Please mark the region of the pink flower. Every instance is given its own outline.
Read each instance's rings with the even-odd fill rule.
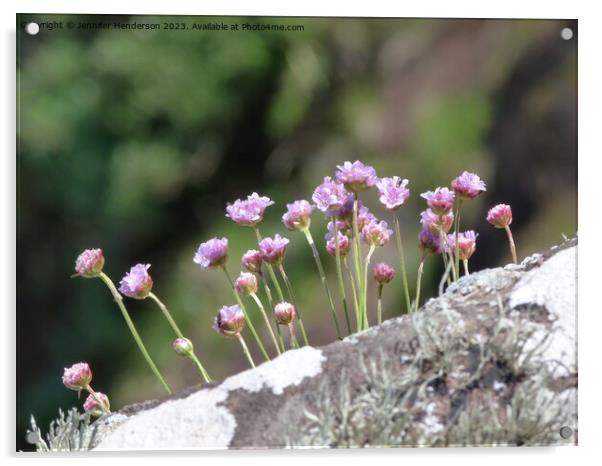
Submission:
[[[241,261],[241,265],[246,271],[254,273],[261,273],[262,257],[260,251],[256,250],[248,250],[242,257]]]
[[[381,262],[376,264],[373,268],[373,275],[375,280],[381,285],[389,283],[393,279],[395,275],[395,271],[393,267],[383,262]]]
[[[278,233],[272,238],[266,237],[260,241],[259,246],[263,261],[264,261],[272,265],[280,265],[284,259],[284,258],[289,241],[287,238],[281,237]]]
[[[454,192],[445,187],[438,187],[433,191],[429,191],[421,194],[421,197],[427,201],[427,204],[432,210],[435,214],[442,215],[448,212],[453,208],[454,198],[455,197]]]
[[[92,379],[92,372],[88,364],[84,362],[80,362],[72,365],[70,368],[65,368],[64,373],[62,377],[62,381],[65,386],[66,387],[72,390],[79,391],[86,388],[90,383]]]
[[[91,394],[87,397],[83,405],[85,411],[90,413],[95,416],[101,416],[104,411],[108,411],[110,408],[110,402],[108,396],[101,392],[96,392],[96,398]],[[96,399],[97,398],[103,406],[100,405]]]
[[[241,272],[239,276],[236,280],[234,286],[237,291],[241,294],[246,295],[250,295],[256,293],[258,288],[258,284],[256,276],[252,273],[248,272]]]
[[[434,213],[431,209],[427,209],[420,214],[421,218],[420,222],[423,228],[427,229],[436,234],[441,230],[446,233],[450,230],[453,224],[454,220],[454,216],[451,211],[447,213],[442,215],[438,215]]]
[[[408,180],[406,179],[401,180],[399,176],[395,176],[390,178],[382,178],[378,181],[377,186],[380,194],[379,199],[382,204],[389,210],[395,210],[402,206],[409,196],[411,191],[407,188]]]
[[[193,259],[194,262],[200,265],[202,269],[215,268],[224,264],[227,258],[228,248],[228,238],[213,238],[203,243],[199,247]]]
[[[390,237],[394,232],[388,228],[388,224],[384,221],[372,221],[367,224],[361,231],[361,239],[369,245],[374,246],[383,246],[389,241]]]
[[[233,204],[228,204],[226,208],[227,212],[226,217],[230,218],[235,222],[240,225],[253,227],[262,220],[267,207],[275,204],[272,200],[264,196],[260,196],[255,192],[248,196],[246,200],[237,199]]]
[[[439,236],[427,229],[423,229],[419,234],[419,247],[421,251],[428,254],[437,255],[441,253],[441,246]]]
[[[343,234],[339,230],[338,234],[339,252],[341,256],[346,256],[350,249],[350,244],[349,237]],[[330,235],[330,239],[327,240],[326,247],[328,254],[332,256],[336,256],[336,241],[334,235]]]
[[[236,336],[241,332],[244,326],[245,318],[244,314],[238,305],[234,305],[232,306],[223,306],[218,313],[214,321],[213,329],[217,332],[225,336]]]
[[[336,224],[337,230],[341,233],[346,234],[347,230],[349,230],[351,226],[344,221],[338,220],[337,219]],[[324,239],[328,240],[334,237],[335,224],[334,224],[332,220],[327,224],[327,232]]]
[[[487,221],[495,227],[498,228],[504,228],[512,223],[512,215],[511,206],[504,204],[498,204],[489,210],[487,217]]]
[[[173,343],[173,347],[175,351],[178,355],[185,356],[190,356],[193,352],[193,344],[189,339],[180,337],[175,339]]]
[[[151,277],[148,273],[148,269],[150,268],[150,264],[137,264],[131,268],[129,273],[124,276],[120,283],[119,291],[126,296],[137,299],[145,299],[151,291],[153,286],[153,281]]]
[[[357,159],[354,163],[347,161],[342,165],[338,165],[336,175],[337,180],[345,185],[346,188],[357,193],[368,189],[376,184],[378,180],[375,169],[373,167],[365,165]]]
[[[321,185],[315,188],[311,199],[315,202],[318,209],[324,212],[330,212],[335,211],[343,207],[348,198],[348,194],[343,184],[335,182],[329,177],[325,177]]]
[[[102,249],[86,249],[76,258],[75,269],[80,276],[88,278],[98,277],[102,271],[105,261]]]
[[[314,207],[307,200],[297,200],[291,204],[287,204],[287,212],[283,215],[282,220],[287,229],[291,231],[298,230],[303,230],[309,227],[310,223],[310,216]]]
[[[472,256],[476,249],[476,241],[478,234],[471,230],[467,230],[469,231],[462,232],[458,234],[458,251],[459,259],[464,260],[469,260],[471,256]],[[447,245],[450,251],[455,252],[456,247],[455,244],[455,236],[453,233],[448,235]]]
[[[279,302],[275,307],[274,312],[276,320],[280,325],[287,325],[291,323],[295,319],[296,315],[296,311],[294,306],[287,302]]]
[[[453,190],[461,200],[469,200],[473,199],[486,190],[486,185],[477,174],[464,171],[461,175],[454,179],[451,184]]]

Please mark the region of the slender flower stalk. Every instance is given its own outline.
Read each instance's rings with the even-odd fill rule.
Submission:
[[[359,311],[360,323],[364,314],[364,300],[362,294],[363,289],[362,278],[362,264],[360,239],[358,223],[358,195],[356,192],[354,196],[352,228],[353,230],[353,248],[355,268],[356,285],[359,293],[359,303],[360,307]],[[360,330],[361,324],[357,329]]]
[[[264,307],[262,303],[257,294],[253,292],[250,295],[258,306],[263,317],[266,325],[268,329],[273,342],[278,354],[281,354],[281,350],[277,339],[272,328],[268,317]]]
[[[263,284],[265,293],[267,297],[270,309],[274,309],[274,303],[271,290],[263,272],[260,270],[258,273],[260,279]],[[276,326],[278,337],[279,346],[282,353],[285,349],[284,340],[281,333],[277,321]]]
[[[393,214],[396,234],[397,244],[400,255],[400,266],[402,277],[402,281],[404,293],[406,304],[406,313],[409,313],[411,310],[411,306],[407,275],[403,245],[398,216],[394,212]]]
[[[293,349],[299,348],[299,344],[297,339],[295,330],[293,322],[289,323],[287,327],[288,327],[290,340],[290,344]]]
[[[464,271],[466,276],[470,275],[468,265],[468,259],[463,259],[463,263]]]
[[[259,336],[258,335],[252,322],[241,299],[239,294],[234,285],[234,283],[224,263],[220,265],[225,274],[229,282],[236,300],[241,310],[244,315],[244,318],[262,354],[267,360],[271,360]]]
[[[418,268],[417,275],[416,293],[415,302],[414,312],[418,311],[420,301],[421,285],[421,281],[423,273],[424,267],[424,263],[426,255],[424,254],[423,254]]]
[[[296,309],[297,317],[298,323],[299,321],[299,326],[305,345],[309,345],[307,336],[301,316],[299,312],[297,303],[290,280],[289,279],[282,264],[281,263],[278,267],[287,288],[288,293]]]
[[[454,253],[454,261],[455,281],[459,278],[460,273],[459,260],[460,262],[459,246],[458,235],[459,237],[460,219],[460,215],[462,204],[462,198],[458,198],[457,205],[455,212],[455,229],[454,233],[455,235],[455,239],[454,246],[455,244]]]
[[[512,233],[510,228],[508,224],[504,228],[507,234],[508,239],[511,253],[514,264],[518,263],[517,257],[516,248]]]
[[[244,339],[240,333],[238,335],[237,333],[237,338],[249,363],[252,368],[256,367],[248,348]]]
[[[337,218],[335,215],[333,218],[334,235],[335,247],[335,256],[337,275],[339,287],[343,305],[346,322],[349,334],[351,334],[351,327],[349,315],[348,310],[346,294],[345,288],[343,280],[341,264],[341,249],[339,239],[339,232],[338,227]],[[337,324],[337,334],[340,340],[341,339],[340,332]]]
[[[125,321],[134,339],[147,363],[166,391],[170,394],[172,393],[170,388],[159,371],[149,354],[140,336],[137,331],[135,326],[123,302],[123,299],[112,281],[104,272],[100,272],[98,276],[106,285],[109,289],[122,314]]]
[[[313,256],[320,276],[323,287],[327,295],[331,311],[331,313],[335,326],[338,338],[341,339],[340,330],[338,320],[334,303],[330,289],[328,284],[323,266],[316,246],[309,228],[306,228],[302,230],[312,251]]]
[[[367,253],[364,265],[364,273],[362,281],[364,287],[362,293],[363,302],[362,307],[363,311],[362,320],[362,329],[366,329],[369,327],[367,311],[367,284],[368,270],[371,258],[376,248],[374,244],[370,245],[368,253]]]
[[[347,271],[349,277],[349,281],[351,285],[354,302],[355,313],[356,321],[356,326],[359,330],[359,306],[358,295],[352,271],[350,267],[346,255],[344,258],[344,264]]]
[[[172,316],[165,304],[151,291],[148,296],[156,303],[173,330],[177,337],[181,339],[185,339],[185,338]],[[193,349],[183,354],[190,359],[194,363],[202,377],[206,383],[210,383],[212,380],[207,372],[196,355]]]
[[[378,291],[377,312],[377,322],[379,326],[382,322],[382,294],[383,284],[379,284],[378,287]]]

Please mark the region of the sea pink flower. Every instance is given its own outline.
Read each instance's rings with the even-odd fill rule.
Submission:
[[[256,273],[261,273],[261,266],[263,261],[261,255],[260,251],[252,249],[247,251],[242,257],[241,261],[241,265],[243,269],[249,272]]]
[[[345,185],[346,188],[357,193],[368,189],[376,184],[378,180],[375,169],[373,167],[365,165],[357,159],[354,163],[347,161],[342,165],[338,165],[336,175],[337,180]]]
[[[202,269],[215,268],[224,264],[227,258],[228,248],[228,238],[213,238],[199,245],[199,247],[193,259],[194,262],[200,265]]]
[[[344,221],[351,224],[353,215],[353,210],[354,202],[355,198],[353,194],[348,193],[344,201],[341,206],[335,210],[325,212],[327,217],[335,217],[339,220]],[[361,206],[361,201],[358,200],[358,206]]]
[[[238,305],[233,305],[231,306],[223,306],[218,313],[214,321],[213,328],[215,331],[225,336],[237,336],[243,329],[245,320],[244,313]]]
[[[276,320],[280,325],[287,325],[291,323],[295,319],[296,315],[296,311],[294,306],[287,302],[279,302],[275,307],[274,312]]]
[[[339,233],[345,234],[350,228],[350,225],[346,222],[341,220],[337,220],[336,224],[337,230],[338,228]],[[335,230],[333,221],[331,220],[327,225],[327,232],[324,239],[328,240],[332,239],[334,236],[334,230]]]
[[[153,286],[153,281],[147,270],[152,266],[149,264],[137,264],[129,270],[120,282],[119,292],[126,296],[137,299],[145,299],[151,291]]]
[[[478,234],[471,230],[466,231],[458,233],[458,251],[459,259],[464,260],[468,260],[476,250],[476,241]],[[455,252],[456,247],[455,244],[455,234],[448,234],[447,244],[450,251]]]
[[[175,351],[178,355],[185,356],[190,356],[193,352],[193,345],[190,340],[186,338],[179,337],[174,340],[173,345]]]
[[[350,249],[350,244],[349,237],[345,235],[339,231],[338,234],[339,252],[341,256],[346,256]],[[329,255],[336,256],[336,241],[333,233],[328,240],[327,238],[326,249]]]
[[[453,224],[454,220],[454,214],[450,210],[447,214],[439,215],[435,214],[431,209],[427,209],[420,214],[421,218],[420,222],[423,228],[429,230],[435,234],[438,234],[441,229],[445,233],[449,232]]]
[[[393,232],[392,230],[388,228],[388,224],[384,221],[371,221],[362,228],[361,235],[361,239],[369,245],[374,246],[382,246],[388,242]]]
[[[487,217],[487,221],[495,227],[498,228],[504,228],[512,223],[512,215],[511,206],[504,204],[498,204],[489,210]]]
[[[101,392],[95,392],[96,396],[99,400],[104,406],[104,411],[92,394],[87,397],[83,405],[84,410],[90,413],[95,416],[101,416],[106,409],[107,412],[110,408],[110,402],[108,396]]]
[[[241,272],[239,276],[236,280],[234,285],[236,290],[241,294],[246,295],[250,295],[256,293],[258,288],[258,284],[256,276],[252,273],[248,272]]]
[[[408,181],[407,179],[402,179],[397,176],[382,178],[377,182],[377,187],[380,193],[379,200],[388,210],[395,210],[402,206],[411,193],[407,187]]]
[[[72,365],[70,368],[65,368],[64,373],[62,377],[62,381],[65,386],[66,387],[72,390],[79,391],[86,388],[90,383],[92,379],[92,372],[88,364],[84,362],[80,362]]]
[[[284,258],[289,241],[287,238],[282,237],[277,233],[273,238],[267,237],[261,240],[259,244],[261,254],[264,261],[272,265],[280,265]]]
[[[440,215],[444,214],[448,212],[453,208],[454,198],[455,197],[454,192],[445,187],[438,187],[433,191],[429,191],[421,194],[421,197],[425,199],[428,205],[432,210],[436,214]]]
[[[365,226],[371,223],[378,223],[378,220],[375,215],[373,215],[367,207],[362,205],[358,205],[357,224],[358,222],[358,231],[362,231]]]
[[[262,220],[267,207],[275,204],[272,200],[264,196],[260,196],[255,192],[248,196],[246,200],[237,199],[233,204],[228,204],[226,208],[227,212],[226,217],[230,218],[235,222],[240,225],[253,227]]]
[[[102,249],[86,249],[76,258],[75,269],[80,276],[88,278],[98,277],[102,271],[105,261]]]
[[[373,268],[373,275],[375,280],[381,285],[389,283],[393,279],[395,275],[395,271],[393,267],[384,262],[381,262],[376,264]]]
[[[441,245],[440,241],[439,236],[427,229],[423,229],[419,234],[419,247],[421,251],[428,254],[437,255],[441,253]]]
[[[461,175],[454,179],[451,184],[453,190],[460,200],[469,200],[473,199],[486,190],[486,185],[477,174],[464,171]]]
[[[291,204],[287,204],[287,212],[283,215],[282,220],[287,229],[291,231],[298,230],[304,230],[310,226],[310,216],[314,208],[315,207],[305,200],[297,200]]]
[[[348,193],[343,185],[334,181],[329,177],[325,177],[322,183],[317,187],[315,189],[313,193],[312,198],[319,210],[324,212],[335,211],[341,208],[346,202],[348,197]]]

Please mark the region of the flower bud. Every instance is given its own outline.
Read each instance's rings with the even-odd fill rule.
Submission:
[[[420,222],[423,228],[431,231],[432,233],[437,234],[441,231],[445,233],[449,232],[453,224],[454,220],[454,215],[451,211],[445,214],[439,215],[435,214],[430,208],[420,213],[421,217]]]
[[[232,306],[223,306],[218,313],[214,321],[213,329],[217,332],[225,336],[236,336],[241,332],[244,326],[245,318],[244,314],[238,305],[234,305]]]
[[[83,277],[90,278],[98,277],[102,271],[105,261],[102,249],[86,249],[76,258],[75,269],[78,274]]]
[[[87,397],[83,405],[85,411],[90,413],[94,416],[98,417],[102,415],[106,411],[110,411],[110,402],[108,396],[101,392],[96,392],[96,398],[91,394]],[[101,404],[102,402],[102,406],[98,404],[97,397]]]
[[[338,231],[338,240],[339,252],[342,257],[346,256],[350,249],[350,244],[349,237],[345,235]],[[336,241],[334,235],[326,242],[326,249],[329,255],[336,256]]]
[[[193,352],[193,344],[189,339],[185,338],[176,338],[173,343],[173,347],[176,353],[181,356],[190,356]]]
[[[153,281],[148,272],[151,264],[137,264],[131,268],[129,272],[124,276],[120,283],[119,289],[120,293],[131,298],[138,299],[145,299],[151,292],[153,285]]]
[[[241,261],[241,265],[246,271],[254,273],[261,273],[261,266],[263,261],[260,251],[254,250],[248,250],[242,257]]]
[[[283,325],[287,325],[291,323],[295,319],[296,315],[296,311],[294,306],[287,302],[280,302],[275,306],[274,313],[278,324]]]
[[[375,280],[381,285],[389,283],[393,279],[395,275],[395,271],[393,267],[383,262],[381,262],[376,264],[373,268],[373,275]]]
[[[70,368],[65,368],[64,373],[62,377],[62,381],[65,386],[66,387],[72,390],[79,391],[86,388],[90,383],[92,379],[92,372],[88,364],[84,362],[80,362],[72,365]]]
[[[476,249],[476,241],[478,234],[471,230],[467,230],[469,231],[462,232],[458,234],[458,255],[460,260],[469,260],[474,253]],[[447,241],[449,250],[455,253],[456,245],[455,240],[455,236],[453,233],[448,235],[448,239]]]
[[[236,280],[234,286],[237,291],[241,294],[246,295],[250,295],[256,293],[258,288],[258,284],[256,276],[254,274],[247,272],[242,272]]]
[[[489,210],[487,217],[487,221],[495,227],[498,228],[504,228],[510,225],[512,221],[512,215],[511,206],[504,204],[498,204]]]
[[[419,246],[420,250],[428,254],[437,255],[441,253],[441,245],[440,241],[439,236],[427,229],[423,229],[419,234]]]

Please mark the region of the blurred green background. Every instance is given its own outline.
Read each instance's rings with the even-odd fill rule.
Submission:
[[[225,204],[254,191],[276,200],[260,227],[264,235],[285,234],[291,241],[285,264],[295,288],[312,344],[319,345],[333,341],[335,334],[309,248],[301,234],[286,232],[280,221],[286,202],[311,197],[312,189],[342,161],[360,159],[375,166],[379,175],[409,178],[412,197],[400,213],[412,288],[419,256],[416,246],[419,213],[425,206],[418,193],[448,183],[464,169],[477,172],[488,182],[488,193],[464,208],[463,224],[480,232],[478,249],[471,262],[473,270],[509,261],[504,234],[483,221],[487,208],[500,201],[512,204],[519,256],[541,251],[576,232],[577,21],[543,20],[491,20],[165,17],[18,15],[18,80],[17,449],[30,449],[23,437],[32,412],[44,430],[59,408],[80,404],[75,393],[61,386],[62,368],[83,359],[93,366],[95,389],[109,394],[114,408],[164,394],[138,351],[107,289],[99,280],[69,279],[79,251],[98,246],[105,251],[107,273],[117,282],[133,263],[150,263],[156,294],[165,301],[193,343],[213,378],[220,379],[247,367],[237,342],[215,335],[210,326],[220,305],[235,303],[221,272],[203,271],[191,260],[200,242],[217,235],[230,238],[230,270],[238,274],[240,254],[256,245],[252,231],[225,219]],[[125,301],[157,364],[176,391],[199,382],[192,365],[172,353],[172,332],[152,301]],[[36,37],[25,34],[20,24],[30,21],[101,22],[303,24],[303,31],[289,32],[43,29]],[[402,297],[399,278],[384,289],[384,316],[397,316]],[[440,261],[431,258],[426,267],[426,296],[432,295]],[[311,231],[323,252],[324,218],[316,211]],[[372,190],[362,197],[376,214],[389,221]],[[374,262],[396,256],[393,243],[376,252]],[[336,290],[333,261],[324,254],[332,289]],[[574,38],[563,41],[560,30],[570,26]]]

